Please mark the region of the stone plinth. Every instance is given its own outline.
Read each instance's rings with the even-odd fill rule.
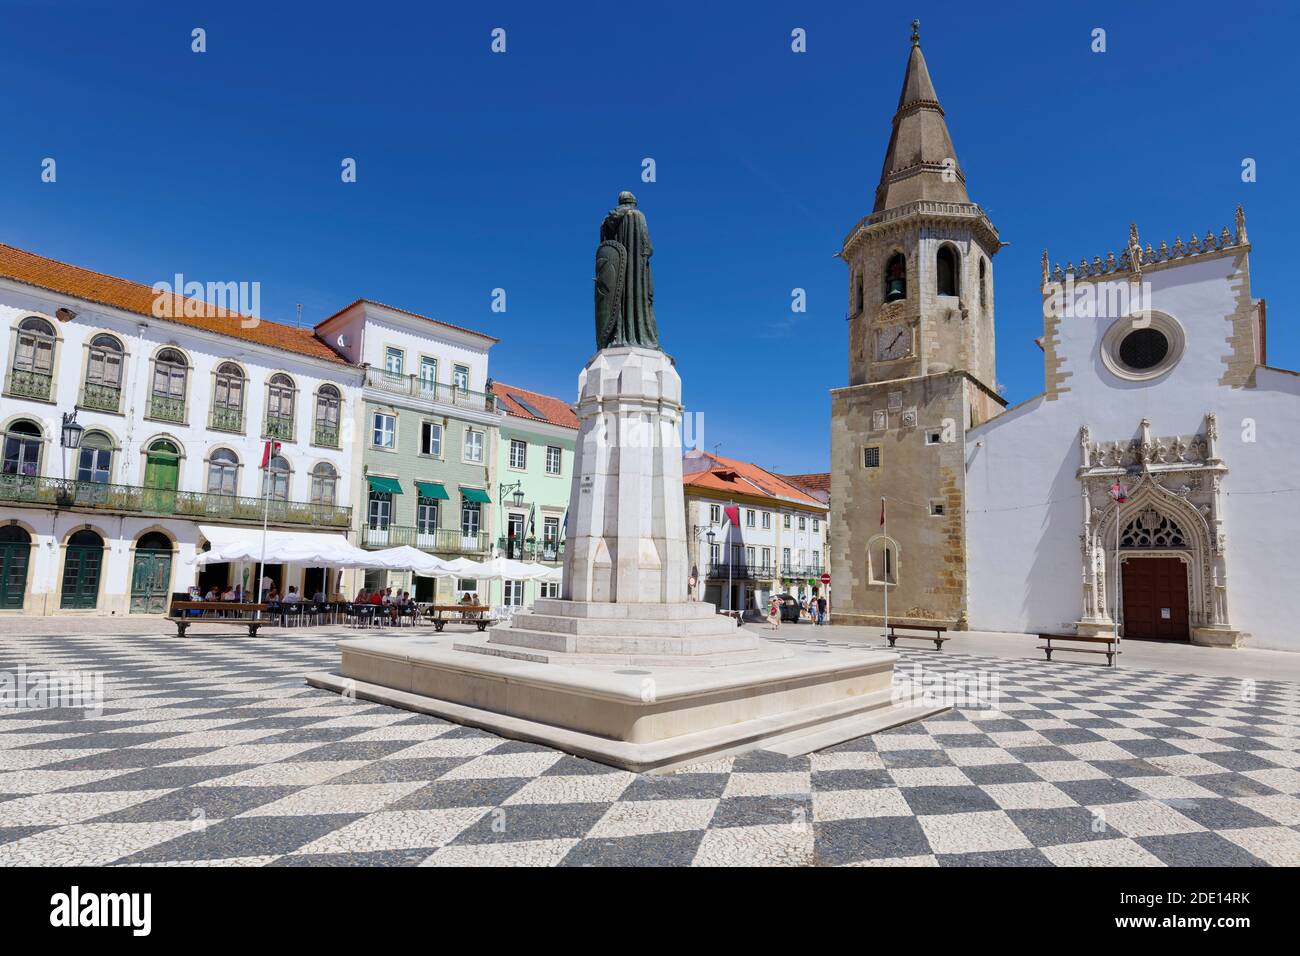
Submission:
[[[580,423],[567,532],[562,599],[543,599],[487,633],[343,640],[339,673],[308,675],[311,684],[542,743],[631,770],[666,770],[702,759],[762,747],[788,754],[808,752],[941,711],[944,707],[910,706],[893,701],[891,686],[896,655],[874,650],[812,647],[768,641],[717,613],[711,604],[686,601],[687,558],[678,422],[682,412],[680,381],[668,357],[655,349],[620,347],[600,350],[580,375]]]
[[[632,603],[673,603],[685,601],[688,572],[679,426],[682,411],[680,379],[667,355],[660,351],[635,347],[619,347],[600,350],[580,373],[577,412],[579,426],[565,546],[563,597],[577,601]]]

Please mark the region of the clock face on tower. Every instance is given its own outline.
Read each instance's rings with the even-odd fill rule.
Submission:
[[[908,325],[902,324],[881,326],[876,333],[876,361],[889,361],[903,358],[909,356],[912,350],[912,330]]]

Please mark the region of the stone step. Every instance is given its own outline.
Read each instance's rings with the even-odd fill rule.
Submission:
[[[537,598],[533,606],[534,613],[573,618],[624,619],[672,621],[708,619],[718,616],[714,605],[704,602],[656,603],[616,603],[568,600],[552,598]]]
[[[769,645],[749,650],[697,655],[613,654],[582,654],[522,649],[482,643],[456,643],[451,646],[457,651],[533,663],[608,668],[716,668],[775,660],[790,656],[789,652]]]
[[[533,611],[520,611],[514,615],[510,627],[518,629],[579,635],[638,636],[663,637],[721,637],[734,636],[738,629],[733,619],[715,614],[705,618],[691,618],[680,620],[655,620],[620,618],[593,618],[571,617]]]
[[[532,630],[511,625],[492,627],[487,644],[573,654],[646,654],[680,656],[691,656],[753,650],[764,645],[763,640],[733,627],[727,636],[677,637],[645,635],[575,634]]]

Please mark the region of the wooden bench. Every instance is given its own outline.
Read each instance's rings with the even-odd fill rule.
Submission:
[[[497,619],[483,616],[491,611],[491,607],[475,605],[456,604],[454,605],[431,605],[424,609],[424,615],[434,626],[436,631],[441,632],[448,621],[459,621],[475,624],[481,633],[489,626],[497,623]],[[443,615],[453,615],[448,617]]]
[[[1036,636],[1045,643],[1038,646],[1045,652],[1046,658],[1050,662],[1053,650],[1080,653],[1106,654],[1107,660],[1107,666],[1113,666],[1115,656],[1121,653],[1117,646],[1117,642],[1114,637],[1098,636],[1083,636],[1072,634],[1056,634],[1040,633]],[[1105,648],[1083,647],[1053,647],[1052,641],[1105,645]]]
[[[896,625],[890,624],[887,633],[883,636],[887,638],[889,647],[895,647],[895,641],[900,638],[908,638],[926,640],[932,640],[938,650],[942,651],[942,643],[949,639],[945,634],[947,628],[943,626],[917,625],[906,624],[902,625]],[[896,634],[896,629],[923,631],[933,633],[932,637],[916,634]]]
[[[250,637],[256,637],[259,628],[276,622],[260,616],[270,609],[268,604],[250,604],[216,601],[171,601],[169,617],[177,627],[178,637],[184,637],[189,626],[196,623],[226,625],[247,627]],[[193,611],[199,611],[199,615],[192,615]]]

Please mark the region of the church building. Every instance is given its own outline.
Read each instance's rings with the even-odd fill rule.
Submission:
[[[968,195],[915,34],[874,211],[850,232],[842,254],[850,269],[850,386],[832,392],[832,558],[837,566],[837,622],[880,623],[887,590],[890,619],[990,631],[1098,634],[1233,646],[1300,648],[1289,621],[1287,596],[1300,589],[1292,531],[1300,522],[1300,491],[1294,487],[1300,452],[1291,432],[1300,415],[1300,374],[1267,365],[1265,305],[1251,296],[1247,226],[1240,206],[1229,228],[1144,244],[1134,224],[1116,253],[1054,267],[1042,259],[1044,392],[1007,410],[994,387],[992,260],[998,235]]]

